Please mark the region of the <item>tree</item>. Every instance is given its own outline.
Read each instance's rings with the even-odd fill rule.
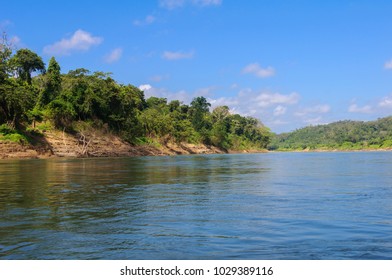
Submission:
[[[108,119],[110,127],[121,133],[126,137],[128,141],[134,141],[138,137],[143,135],[143,130],[140,123],[138,119],[140,112],[146,105],[143,92],[134,86],[128,85],[127,86],[121,85],[118,91],[112,90],[109,100]]]
[[[49,116],[54,122],[55,127],[58,128],[67,128],[71,126],[73,121],[76,114],[74,108],[71,103],[62,99],[56,99],[50,103],[49,104],[47,108],[47,113]]]
[[[32,80],[31,76],[32,72],[37,71],[43,73],[45,72],[45,65],[41,58],[35,53],[28,49],[20,49],[11,59],[11,64],[14,68],[17,74],[21,80],[27,82],[30,86]]]
[[[192,108],[198,111],[205,113],[209,112],[209,108],[211,105],[212,104],[208,103],[205,97],[201,96],[202,97],[197,97],[192,100],[191,104],[191,108]]]
[[[27,120],[27,112],[33,108],[34,104],[34,100],[35,94],[32,86],[28,85],[19,85],[15,80],[9,79],[4,82],[0,87],[0,122],[5,121],[9,123],[13,127],[18,128],[22,121]]]
[[[158,108],[158,107],[162,109],[166,107],[167,103],[167,99],[165,98],[151,97],[147,99],[146,102],[148,108]]]
[[[62,80],[60,71],[61,71],[60,65],[58,63],[54,57],[52,57],[49,62],[49,65],[47,71],[47,83],[48,91],[56,95],[60,92],[61,88],[61,82]]]
[[[173,129],[173,121],[171,117],[170,110],[170,106],[167,105],[167,99],[165,98],[151,97],[146,100],[146,108],[140,113],[139,120],[143,127],[146,134],[150,137],[159,137],[161,138],[168,135],[172,133]]]
[[[1,84],[8,78],[9,66],[9,60],[12,54],[12,50],[11,45],[8,41],[7,38],[6,33],[3,33],[2,36],[0,43],[0,84]]]
[[[229,116],[230,122],[230,126],[231,134],[235,135],[240,136],[244,134],[244,128],[246,124],[246,118],[245,118],[238,114],[234,114]]]
[[[78,68],[74,70],[70,70],[68,73],[69,76],[74,77],[84,76],[90,74],[90,71],[84,68]]]
[[[191,105],[189,112],[190,113],[191,121],[196,131],[200,131],[204,128],[207,128],[208,123],[206,120],[206,116],[209,112],[209,108],[212,104],[208,103],[205,97],[197,97],[192,100]]]
[[[179,111],[180,109],[181,102],[178,100],[173,100],[168,104],[170,112]]]
[[[169,114],[166,114],[158,108],[154,107],[152,108],[148,108],[142,111],[139,118],[140,122],[144,129],[147,136],[152,137],[157,137],[161,138],[171,133],[173,129],[173,122]]]
[[[61,90],[61,84],[62,80],[60,70],[61,70],[60,66],[57,62],[53,56],[50,60],[49,65],[44,78],[44,88],[41,93],[39,97],[38,103],[38,107],[40,107],[44,106],[48,104],[52,101],[60,94]]]
[[[222,121],[227,118],[230,114],[229,107],[227,106],[219,106],[215,108],[212,113],[212,118],[214,122],[217,122]]]
[[[227,149],[230,147],[230,143],[228,135],[228,122],[225,120],[219,120],[213,124],[211,131],[211,143],[215,146],[225,149]]]

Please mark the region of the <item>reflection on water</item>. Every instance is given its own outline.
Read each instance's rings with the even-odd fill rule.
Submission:
[[[0,161],[0,259],[388,259],[392,258],[392,202],[392,158],[390,153],[273,153],[249,155],[222,155],[89,159],[65,159]]]

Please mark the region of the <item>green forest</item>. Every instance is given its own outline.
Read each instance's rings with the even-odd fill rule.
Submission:
[[[367,122],[359,121],[341,121],[325,125],[311,126],[296,130],[290,133],[284,133],[274,136],[271,142],[268,146],[270,150],[280,150],[284,151],[297,150],[353,150],[380,149],[392,149],[392,116],[372,121]]]
[[[165,98],[151,97],[146,99],[143,92],[135,86],[119,84],[107,73],[90,71],[86,69],[74,69],[65,74],[61,72],[61,67],[53,56],[50,60],[47,67],[41,57],[29,49],[14,50],[4,34],[0,46],[0,141],[9,141],[28,143],[34,135],[41,135],[50,128],[76,134],[80,126],[108,131],[135,145],[147,144],[153,142],[163,143],[168,141],[206,144],[215,146],[226,150],[265,149],[270,142],[271,132],[260,121],[252,117],[245,117],[238,114],[231,114],[227,106],[220,106],[211,110],[211,105],[205,97],[197,97],[189,104],[184,104],[178,100],[169,101]]]

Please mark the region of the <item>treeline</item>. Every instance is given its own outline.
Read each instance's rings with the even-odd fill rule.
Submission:
[[[284,133],[274,136],[269,147],[270,150],[301,150],[308,149],[312,150],[317,149],[332,150],[330,149],[352,150],[392,148],[392,116],[368,122],[358,121],[341,121],[325,125],[311,126],[296,130],[290,133]]]
[[[143,91],[134,86],[118,84],[108,73],[98,72],[92,73],[85,69],[78,69],[70,71],[66,74],[62,74],[60,66],[53,56],[46,69],[41,57],[27,48],[13,52],[4,37],[0,47],[0,138],[13,133],[26,133],[39,130],[42,124],[50,123],[53,128],[72,132],[77,130],[78,124],[82,123],[98,129],[104,129],[116,134],[131,143],[136,144],[146,143],[154,139],[163,142],[169,141],[195,143],[202,143],[219,147],[225,149],[265,149],[270,141],[270,131],[258,120],[251,117],[246,117],[236,114],[231,114],[227,106],[220,106],[210,111],[211,105],[205,97],[197,97],[188,105],[176,100],[168,102],[166,98],[151,97],[146,100]]]

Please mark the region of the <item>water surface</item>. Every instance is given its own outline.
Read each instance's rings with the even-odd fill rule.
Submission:
[[[358,153],[282,153],[227,155],[197,155],[193,156],[81,159],[18,160],[0,161],[0,259],[392,259],[392,153],[384,152]]]

